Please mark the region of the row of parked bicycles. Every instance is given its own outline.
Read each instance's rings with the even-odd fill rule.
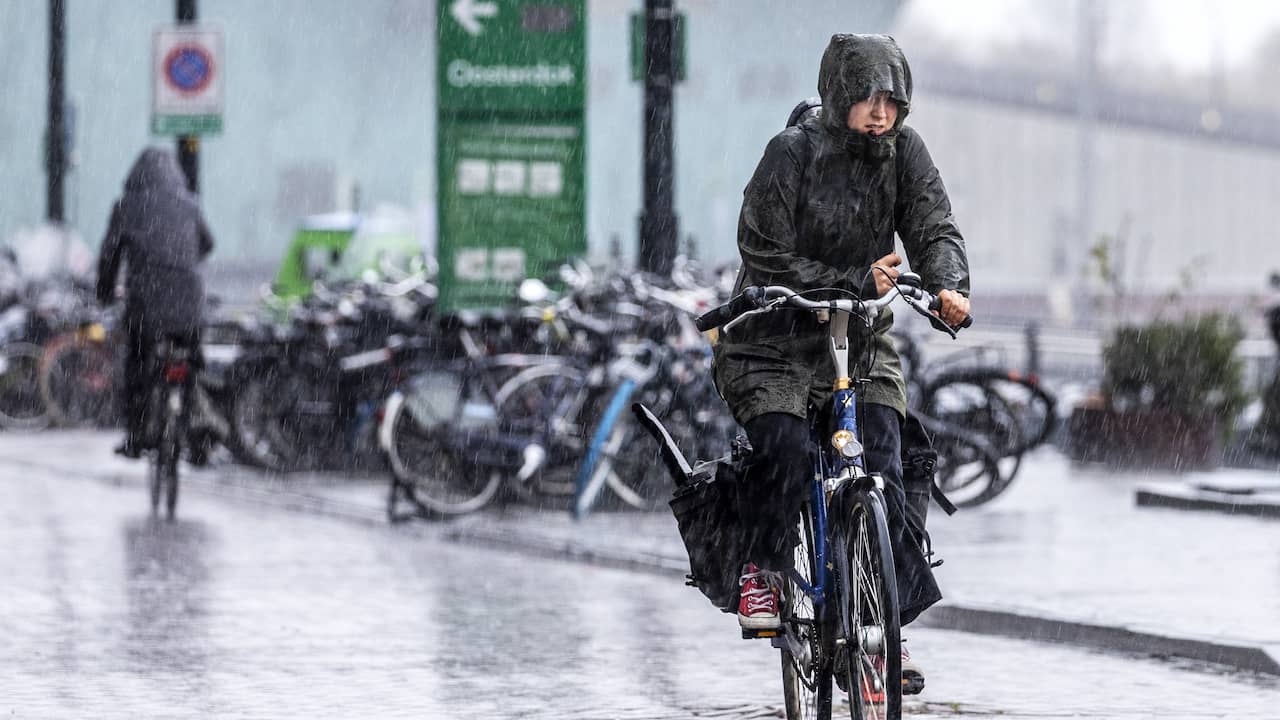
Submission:
[[[332,470],[390,473],[387,513],[392,520],[466,514],[496,502],[515,501],[585,514],[598,507],[652,509],[666,504],[673,489],[654,442],[628,409],[639,401],[659,416],[685,454],[706,459],[726,454],[738,430],[710,380],[711,348],[692,320],[725,299],[731,276],[682,261],[670,278],[594,270],[581,263],[566,265],[550,282],[525,281],[509,309],[499,312],[438,314],[433,279],[426,271],[385,273],[356,282],[318,284],[310,298],[287,306],[267,294],[258,313],[211,313],[203,338],[203,370],[196,376],[191,412],[205,416],[206,438],[220,440],[235,461],[277,472]],[[97,308],[86,284],[63,278],[27,284],[22,292],[7,293],[0,309],[0,426],[15,430],[118,424],[121,374],[115,314]],[[970,351],[931,362],[909,334],[900,341],[913,404],[939,453],[936,471],[940,487],[958,506],[985,503],[1010,487],[1025,452],[1045,441],[1055,425],[1054,398],[1034,377],[1023,375]],[[205,454],[208,448],[192,442],[186,452]]]

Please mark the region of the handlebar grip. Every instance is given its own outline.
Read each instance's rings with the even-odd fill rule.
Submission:
[[[966,316],[964,320],[956,326],[952,326],[956,329],[965,329],[971,327],[973,323],[973,317],[971,314]],[[933,300],[928,304],[928,308],[933,311],[939,311],[941,308],[941,300],[937,296],[933,296]]]
[[[755,286],[749,286],[740,294],[725,304],[711,310],[695,319],[695,327],[701,332],[705,332],[723,325],[744,313],[760,307],[759,300],[762,294],[761,289]]]

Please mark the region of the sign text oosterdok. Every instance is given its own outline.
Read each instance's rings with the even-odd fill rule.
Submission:
[[[573,67],[567,64],[551,65],[541,63],[530,66],[490,65],[475,65],[462,58],[448,63],[447,76],[450,85],[457,88],[474,87],[552,87],[573,85],[577,77]]]

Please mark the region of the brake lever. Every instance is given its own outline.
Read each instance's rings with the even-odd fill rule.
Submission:
[[[735,326],[749,317],[771,311],[786,301],[787,297],[780,297],[772,301],[764,301],[763,289],[760,289],[758,298],[754,298],[756,303],[764,302],[760,307],[742,314],[721,327],[721,332],[727,335],[731,330]]]
[[[928,319],[933,327],[938,330],[946,333],[953,339],[957,339],[957,332],[943,320],[931,312],[924,302],[903,294],[903,299],[917,312]]]
[[[742,314],[725,324],[720,329],[721,333],[726,335],[736,326],[748,318],[752,316],[768,312],[772,309],[770,306],[749,311]]]

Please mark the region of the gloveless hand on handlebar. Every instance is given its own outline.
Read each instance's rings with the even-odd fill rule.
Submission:
[[[970,314],[970,302],[968,298],[953,290],[942,290],[937,295],[942,307],[934,313],[951,327],[958,327]],[[871,265],[874,274],[877,297],[882,297],[893,289],[900,273],[897,267],[902,263],[902,259],[895,251],[877,260]]]

